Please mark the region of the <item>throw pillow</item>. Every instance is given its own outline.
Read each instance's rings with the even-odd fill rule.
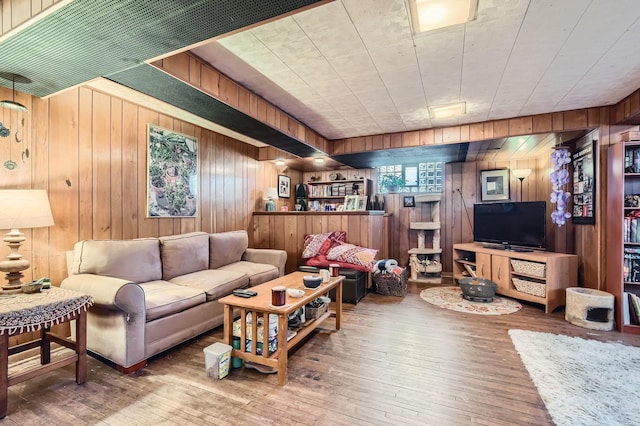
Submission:
[[[344,241],[346,237],[346,232],[342,231],[335,231],[319,234],[308,234],[304,236],[304,248],[302,256],[304,258],[310,258],[318,255],[319,254],[327,254],[336,241]]]
[[[363,266],[368,271],[372,271],[375,264],[375,258],[378,252],[378,250],[358,246],[346,243],[339,243],[339,244],[331,248],[327,254],[327,259]]]

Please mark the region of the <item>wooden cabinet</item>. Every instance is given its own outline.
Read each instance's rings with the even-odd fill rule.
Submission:
[[[465,277],[474,276],[490,279],[497,284],[497,293],[517,299],[537,303],[545,306],[545,312],[548,313],[565,304],[566,288],[577,286],[577,255],[539,251],[529,252],[514,252],[483,247],[481,243],[466,243],[453,245],[454,256],[453,273],[454,279],[458,280]]]
[[[622,134],[621,142],[610,146],[608,158],[607,204],[607,273],[605,283],[605,290],[615,296],[615,312],[617,329],[622,332],[640,334],[640,326],[631,323],[630,319],[624,312],[634,308],[629,304],[629,294],[634,294],[640,296],[640,132],[626,132]]]

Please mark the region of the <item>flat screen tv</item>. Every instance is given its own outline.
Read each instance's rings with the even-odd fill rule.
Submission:
[[[527,248],[546,249],[546,201],[532,201],[530,202],[504,202],[481,204],[474,204],[474,241],[500,245],[498,248],[517,250],[522,247]]]

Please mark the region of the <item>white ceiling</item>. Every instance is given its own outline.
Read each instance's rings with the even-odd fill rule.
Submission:
[[[412,34],[407,0],[339,0],[194,48],[193,52],[242,85],[263,97],[329,139],[404,131],[613,104],[640,87],[640,0],[479,0],[477,19],[469,23],[417,35]],[[460,102],[467,102],[467,114],[457,119],[430,120],[427,107]]]

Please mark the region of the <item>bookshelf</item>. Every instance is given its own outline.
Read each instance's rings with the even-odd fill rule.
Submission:
[[[366,178],[360,178],[358,179],[348,179],[325,181],[311,181],[307,182],[309,190],[308,197],[308,205],[311,206],[313,201],[318,201],[320,206],[320,210],[324,210],[324,206],[328,204],[335,205],[343,203],[346,195],[359,195],[371,197],[372,184],[371,180]]]
[[[630,294],[640,296],[640,132],[624,132],[619,143],[609,146],[608,168],[607,209],[607,255],[610,260],[607,264],[607,278],[605,284],[606,291],[614,295],[615,303],[616,326],[619,331],[626,333],[640,334],[640,322],[634,317]]]

